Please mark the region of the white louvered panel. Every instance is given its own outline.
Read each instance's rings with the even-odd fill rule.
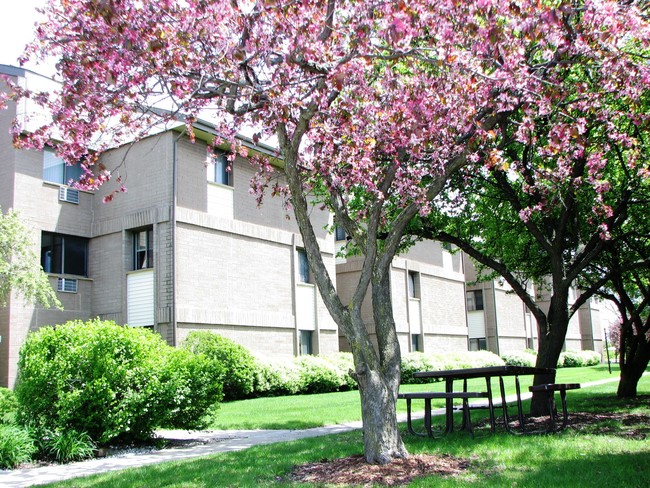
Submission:
[[[316,330],[316,294],[315,286],[311,284],[298,284],[296,288],[296,311],[298,328],[302,330]]]
[[[59,200],[64,201],[75,204],[79,204],[79,190],[63,186],[59,190]]]
[[[78,287],[78,283],[76,279],[62,278],[58,278],[58,283],[57,290],[61,292],[72,293],[77,293]]]
[[[127,323],[132,326],[151,326],[155,324],[154,275],[154,270],[146,270],[132,273],[127,276]]]
[[[486,338],[485,323],[485,318],[483,309],[476,311],[468,311],[468,333],[470,339],[475,338]]]

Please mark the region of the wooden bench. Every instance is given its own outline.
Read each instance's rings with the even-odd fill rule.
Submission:
[[[549,426],[546,432],[551,432],[563,430],[567,427],[568,414],[566,402],[566,391],[569,390],[582,388],[580,384],[575,384],[571,383],[567,384],[543,384],[530,386],[528,391],[535,393],[546,392],[549,411]],[[557,413],[555,407],[554,396],[555,392],[559,392],[560,394],[563,415],[561,428],[556,428]]]
[[[465,391],[461,392],[422,392],[402,393],[398,394],[398,399],[405,399],[407,403],[407,427],[409,432],[414,435],[434,437],[431,422],[431,399],[444,399],[450,401],[454,399],[462,399],[462,409],[463,415],[462,428],[466,430],[473,436],[473,430],[471,422],[470,411],[468,400],[471,398],[488,398],[488,392],[470,392]],[[425,403],[424,419],[425,429],[426,433],[419,433],[414,430],[412,426],[412,412],[411,403],[413,399],[422,399]],[[453,419],[446,418],[448,433],[453,427]]]

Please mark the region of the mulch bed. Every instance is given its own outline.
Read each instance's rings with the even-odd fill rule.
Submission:
[[[446,476],[455,475],[465,470],[468,465],[468,461],[450,456],[422,455],[414,455],[404,459],[395,459],[391,463],[383,465],[368,465],[362,455],[356,455],[348,457],[329,461],[325,460],[295,467],[290,476],[291,480],[295,482],[363,486],[398,486],[403,485],[420,476],[436,474]]]
[[[296,466],[288,477],[292,482],[353,486],[399,486],[407,484],[415,478],[427,475],[456,476],[469,468],[470,460],[444,455],[413,455],[406,459],[397,459],[386,465],[371,465],[366,463],[362,454],[339,459],[328,460]],[[627,413],[578,413],[569,413],[567,430],[584,431],[594,434],[614,435],[631,439],[644,440],[650,435],[650,415]],[[542,428],[546,418],[528,418],[525,423],[529,429]],[[623,427],[611,427],[612,421],[621,423]]]

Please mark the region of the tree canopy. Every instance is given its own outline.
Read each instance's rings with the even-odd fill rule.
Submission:
[[[540,167],[540,173],[557,172],[557,182],[569,177],[576,154],[588,164],[594,190],[600,195],[597,183],[604,156],[601,151],[589,151],[580,143],[588,128],[582,112],[605,122],[633,111],[650,78],[645,52],[650,38],[647,20],[634,4],[602,0],[543,2],[532,0],[505,3],[497,0],[432,0],[384,2],[337,1],[113,0],[50,0],[45,10],[47,21],[37,27],[37,40],[28,49],[25,57],[56,56],[61,87],[60,94],[29,93],[15,86],[14,97],[30,97],[52,114],[52,122],[26,135],[17,130],[16,144],[26,148],[54,144],[60,155],[72,162],[82,159],[88,171],[79,186],[92,189],[111,178],[111,168],[103,167],[99,158],[103,149],[147,135],[152,125],[183,117],[191,134],[193,120],[208,117],[237,152],[246,153],[234,136],[245,128],[254,133],[253,141],[274,138],[288,186],[273,189],[289,197],[322,298],[352,347],[362,403],[366,460],[381,463],[406,454],[397,432],[395,406],[399,375],[399,349],[392,313],[388,272],[394,255],[404,243],[404,231],[415,215],[427,215],[448,177],[463,166],[503,167],[507,157],[498,131],[507,126],[507,137],[526,144],[540,125],[548,124],[548,141],[539,147],[541,159],[555,161],[553,168]],[[364,266],[350,304],[341,303],[323,262],[309,217],[306,193],[315,191],[364,256]],[[361,318],[360,306],[371,289],[378,344],[372,344]],[[254,157],[262,170],[252,184],[259,194],[272,183],[270,163]],[[522,207],[520,217],[529,223],[533,213],[547,211],[554,203],[549,197],[538,206]],[[648,115],[634,112],[635,123],[645,127]],[[623,137],[614,122],[609,130],[612,138]],[[544,187],[523,187],[524,191],[544,193]],[[607,209],[597,201],[597,215],[607,215]],[[611,109],[611,98],[622,101],[618,110]],[[593,83],[581,83],[581,68]]]
[[[61,305],[46,275],[39,264],[39,260],[33,250],[33,243],[28,229],[21,221],[17,214],[11,210],[5,213],[0,208],[0,306],[5,306],[12,291],[22,294],[27,301],[39,304],[48,307],[55,306],[60,308]]]

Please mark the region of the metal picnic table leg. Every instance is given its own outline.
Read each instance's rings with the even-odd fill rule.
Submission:
[[[446,430],[445,428],[446,433],[450,433],[454,431],[453,422],[453,400],[451,397],[446,399]],[[447,393],[453,393],[453,378],[446,378],[446,386],[445,388]]]
[[[424,421],[425,429],[429,437],[433,438],[434,436],[432,430],[432,423],[431,402],[431,398],[425,398],[425,406]]]
[[[512,431],[509,424],[509,420],[507,408],[507,403],[504,382],[502,376],[499,376],[499,382],[501,397],[501,406],[503,414],[504,424],[507,432],[512,433]]]
[[[488,396],[488,405],[490,421],[491,431],[495,433],[496,427],[496,422],[495,418],[494,405],[492,395],[491,378],[488,376],[486,376],[486,389]]]
[[[418,435],[414,430],[412,426],[411,402],[411,398],[406,398],[407,408],[407,428],[409,432],[413,435]]]
[[[521,396],[519,376],[516,374],[515,379],[517,402],[518,416],[521,430],[525,432],[525,421],[523,412],[523,408]]]

